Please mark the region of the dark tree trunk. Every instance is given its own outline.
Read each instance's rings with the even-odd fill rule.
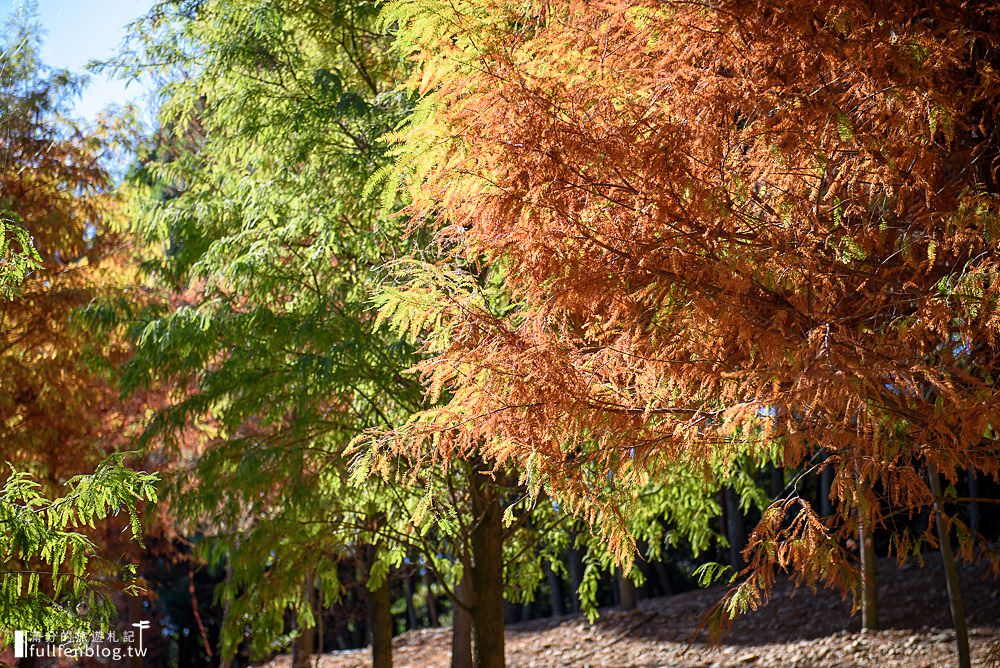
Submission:
[[[568,551],[568,568],[572,590],[570,596],[571,610],[574,614],[580,612],[579,590],[582,580],[582,575],[583,569],[582,562],[582,558],[578,550],[572,547]]]
[[[360,606],[354,619],[355,626],[353,636],[353,643],[354,647],[363,647],[369,644],[369,636],[368,615],[365,607]]]
[[[520,605],[519,608],[520,617],[518,621],[522,623],[530,621],[533,617],[532,606],[530,602],[527,602]]]
[[[417,623],[416,612],[414,604],[414,586],[413,581],[415,576],[410,574],[405,577],[404,581],[406,602],[407,607],[406,611],[407,615],[407,629],[410,630],[417,628]]]
[[[324,603],[321,592],[317,590],[314,608],[316,623],[316,632],[315,651],[318,656],[322,656],[325,650],[325,623],[323,607]]]
[[[338,650],[343,650],[351,648],[348,638],[349,634],[349,630],[347,626],[347,619],[345,615],[337,614],[335,611],[332,620],[332,634]]]
[[[233,656],[224,654],[220,650],[219,663],[219,668],[231,668]],[[232,578],[232,571],[231,555],[227,558],[226,567],[225,581],[228,586]],[[223,603],[222,619],[225,620],[229,614],[230,606],[228,598]],[[221,650],[221,640],[219,644]]]
[[[615,577],[618,594],[619,607],[624,610],[632,610],[637,608],[637,596],[635,587],[631,580],[626,576],[621,568],[617,568],[615,572]]]
[[[674,592],[670,579],[670,575],[666,566],[662,561],[656,559],[652,564],[662,591],[664,595],[672,595]]]
[[[745,565],[742,554],[742,550],[746,542],[746,536],[742,512],[739,506],[739,500],[734,490],[728,486],[724,488],[725,517],[726,533],[729,544],[729,555],[730,563],[736,571],[741,571]]]
[[[547,573],[546,573],[550,591],[551,609],[551,613],[553,617],[559,617],[564,614],[563,597],[563,586],[562,579],[550,563],[547,567]]]
[[[393,619],[391,611],[391,598],[389,582],[387,578],[378,588],[368,593],[371,635],[372,655],[372,668],[392,668],[392,651]]]
[[[772,499],[776,499],[781,495],[784,490],[784,472],[782,468],[774,464],[769,464],[769,482],[770,492]]]
[[[820,516],[827,517],[833,514],[830,496],[834,475],[834,469],[831,464],[822,469],[820,476],[819,492],[820,498]]]
[[[316,633],[314,627],[305,627],[297,622],[298,637],[295,640],[292,650],[292,668],[310,668],[312,656],[315,654],[315,647]],[[305,586],[304,594],[307,606],[314,607],[315,590],[311,582]]]
[[[426,605],[428,622],[431,627],[436,627],[440,625],[437,599],[433,591],[433,577],[429,569],[424,570],[423,580],[426,588]]]
[[[876,558],[873,538],[863,514],[859,509],[858,533],[861,567],[862,611],[862,628],[872,630],[878,630],[879,626],[878,615],[878,602],[876,568]]]
[[[980,516],[979,502],[973,499],[968,506],[968,515],[970,531],[974,533],[978,531]],[[970,498],[975,499],[979,498],[979,491],[978,480],[975,471],[970,470],[968,473],[968,494]]]
[[[519,604],[505,600],[504,606],[505,610],[505,623],[509,625],[511,624],[515,624],[521,621],[522,610],[522,606]]]
[[[472,650],[473,636],[473,627],[471,611],[461,606],[463,604],[471,608],[473,604],[470,568],[466,566],[463,577],[455,589],[455,594],[458,599],[453,605],[453,622],[451,668],[473,668],[473,654]]]
[[[944,506],[939,476],[936,467],[928,461],[928,474],[931,490],[934,497],[934,506],[936,525],[945,576],[951,614],[956,634],[959,663],[959,668],[970,668],[971,664],[966,618],[954,557],[951,545],[949,528],[944,515]]]
[[[502,509],[494,482],[488,477],[474,468],[470,480],[473,520],[470,538],[473,556],[472,585],[475,600],[472,611],[474,634],[476,668],[501,668],[505,667],[502,540]]]

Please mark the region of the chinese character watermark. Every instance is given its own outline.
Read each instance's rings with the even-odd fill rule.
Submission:
[[[143,631],[150,627],[150,622],[143,620],[130,625],[139,631],[127,630],[120,633],[112,630],[107,633],[96,631],[90,635],[66,631],[59,633],[33,633],[16,629],[14,633],[14,658],[59,658],[63,657],[73,659],[87,658],[108,659],[114,661],[146,656],[147,651],[143,643]]]

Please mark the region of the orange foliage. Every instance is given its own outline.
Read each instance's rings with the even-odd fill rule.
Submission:
[[[28,469],[52,486],[74,475],[91,471],[97,462],[128,443],[127,425],[142,412],[140,399],[123,404],[108,372],[128,351],[124,343],[113,337],[97,341],[73,322],[73,311],[97,297],[112,295],[131,283],[134,272],[129,268],[122,239],[112,231],[111,218],[117,214],[109,177],[100,160],[109,146],[99,133],[89,134],[59,117],[60,96],[66,94],[55,79],[25,82],[38,89],[0,115],[0,204],[15,214],[31,236],[42,265],[29,276],[13,299],[0,302],[0,439],[3,461]]]
[[[1000,9],[995,3],[919,2],[491,2],[479,13],[449,15],[447,29],[411,34],[422,67],[419,84],[435,103],[429,120],[410,127],[409,140],[437,154],[432,166],[416,171],[411,215],[437,221],[457,263],[476,262],[500,275],[518,305],[502,317],[473,297],[447,307],[448,337],[420,368],[429,386],[452,392],[449,404],[409,430],[400,449],[432,443],[442,455],[482,447],[497,461],[529,464],[550,487],[583,508],[592,499],[578,460],[566,455],[578,443],[593,444],[586,463],[631,481],[680,461],[696,464],[740,448],[780,443],[786,467],[812,467],[821,449],[829,453],[843,524],[823,528],[807,506],[789,526],[784,506],[756,531],[747,552],[758,575],[774,563],[816,576],[805,555],[823,554],[823,568],[849,569],[835,538],[850,535],[858,506],[877,524],[890,512],[925,510],[932,498],[920,468],[930,460],[952,481],[961,469],[998,474],[1000,287],[997,112]]]

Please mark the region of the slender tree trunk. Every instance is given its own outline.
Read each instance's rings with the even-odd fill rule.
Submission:
[[[945,576],[951,614],[956,634],[959,663],[959,668],[970,668],[971,664],[969,643],[964,606],[961,595],[960,586],[950,539],[949,529],[944,514],[944,505],[939,476],[935,465],[928,460],[928,474],[931,491],[934,497],[933,504],[940,549]]]
[[[547,578],[550,590],[551,610],[552,617],[559,617],[564,614],[563,597],[563,584],[561,578],[550,563],[547,567]]]
[[[316,636],[314,627],[306,627],[297,621],[296,624],[298,632],[298,636],[295,640],[292,650],[292,668],[310,668],[312,656],[315,654],[315,640]],[[309,607],[314,607],[314,601],[315,591],[311,579],[304,588],[304,595],[306,603]]]
[[[515,624],[521,621],[522,610],[523,606],[513,602],[505,600],[504,606],[505,608],[505,623],[508,625]]]
[[[576,613],[580,612],[579,590],[582,580],[582,573],[583,569],[581,556],[578,550],[571,547],[568,551],[568,568],[572,590],[570,598],[571,602],[571,612]]]
[[[349,631],[346,624],[346,619],[340,615],[334,613],[333,620],[333,636],[338,650],[345,650],[350,648],[350,644],[348,640]]]
[[[832,515],[832,506],[830,496],[834,475],[834,467],[828,465],[821,471],[819,483],[820,492],[820,512],[821,516],[826,517]]]
[[[745,565],[742,554],[742,550],[746,542],[746,536],[743,516],[736,493],[733,489],[727,486],[724,490],[725,516],[726,532],[729,545],[729,554],[731,566],[738,571],[742,570]]]
[[[220,648],[219,655],[220,655],[219,668],[230,668],[232,664],[232,656],[226,654],[221,651],[222,644],[220,638],[219,647]],[[225,582],[228,585],[232,578],[232,573],[231,554],[227,557],[226,564],[226,569]],[[227,597],[223,604],[222,617],[224,621],[229,615],[230,605]]]
[[[314,608],[316,619],[316,651],[317,659],[315,663],[318,666],[319,661],[325,650],[324,642],[325,638],[324,615],[324,603],[321,591],[316,591],[316,600]]]
[[[769,482],[770,492],[772,499],[777,499],[779,495],[783,492],[785,484],[784,481],[784,470],[780,467],[774,464],[769,464]]]
[[[410,574],[405,577],[404,582],[405,589],[404,593],[406,598],[407,629],[410,630],[417,628],[416,610],[414,604],[414,587],[413,583],[414,575]]]
[[[473,654],[472,649],[473,637],[473,626],[471,613],[456,602],[453,603],[453,613],[451,668],[473,668]],[[470,568],[467,564],[462,579],[455,589],[455,594],[459,601],[471,608],[474,604]]]
[[[392,668],[392,650],[393,620],[391,610],[391,598],[389,581],[387,577],[374,591],[369,590],[368,594],[372,651],[372,668]]]
[[[862,628],[870,630],[879,630],[876,566],[876,558],[873,538],[863,513],[859,509],[858,524],[858,534],[861,563],[862,613]]]
[[[980,520],[980,511],[978,501],[973,500],[968,504],[969,524],[970,531],[973,533],[977,532]],[[977,476],[975,470],[968,470],[968,494],[970,498],[975,499],[979,497],[979,489]]]
[[[363,600],[360,595],[358,598],[359,610],[354,620],[355,624],[355,628],[353,636],[353,645],[357,648],[362,648],[369,644],[370,639],[369,630],[369,616],[367,606],[363,604],[367,599],[366,595]]]
[[[502,536],[502,508],[492,480],[473,467],[470,483],[474,523],[470,533],[470,539],[473,555],[472,584],[475,602],[472,609],[476,668],[503,668],[505,664],[504,631]]]
[[[532,607],[530,602],[525,602],[519,606],[519,611],[520,615],[519,622],[523,623],[530,621],[533,617],[532,611]]]
[[[621,568],[616,568],[615,573],[615,577],[618,594],[619,607],[624,610],[632,610],[637,608],[637,598],[635,586],[630,579],[626,576]]]
[[[672,586],[669,573],[665,564],[661,560],[656,560],[652,564],[664,595],[671,595],[675,593]]]
[[[426,589],[426,603],[428,622],[431,627],[436,627],[440,626],[438,608],[438,603],[432,587],[433,581],[433,577],[429,569],[425,569],[423,578]]]
[[[637,594],[640,599],[644,599],[655,598],[658,594],[656,578],[652,565],[649,559],[637,559],[635,567],[642,575],[644,582],[640,587],[637,587]],[[640,541],[639,546],[638,553],[644,555],[649,554],[648,546],[645,541]]]

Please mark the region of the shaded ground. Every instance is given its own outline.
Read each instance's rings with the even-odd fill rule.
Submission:
[[[642,601],[636,611],[604,610],[593,626],[580,617],[564,617],[509,626],[507,634],[507,661],[513,668],[579,666],[714,668],[744,666],[835,667],[860,666],[937,668],[956,665],[954,640],[942,572],[938,561],[930,558],[923,570],[913,566],[899,571],[891,561],[879,564],[880,616],[884,631],[861,634],[859,618],[850,616],[850,605],[828,592],[795,591],[788,583],[778,583],[772,603],[757,613],[741,619],[721,647],[687,643],[700,615],[720,597],[719,588]],[[980,569],[965,568],[961,573],[963,594],[968,612],[974,666],[986,666],[1000,640],[1000,582]],[[411,631],[395,638],[395,665],[417,667],[448,666],[450,628]],[[370,665],[370,652],[364,649],[326,654],[318,664],[323,668],[344,668]],[[265,664],[277,668],[287,668],[287,657]]]

